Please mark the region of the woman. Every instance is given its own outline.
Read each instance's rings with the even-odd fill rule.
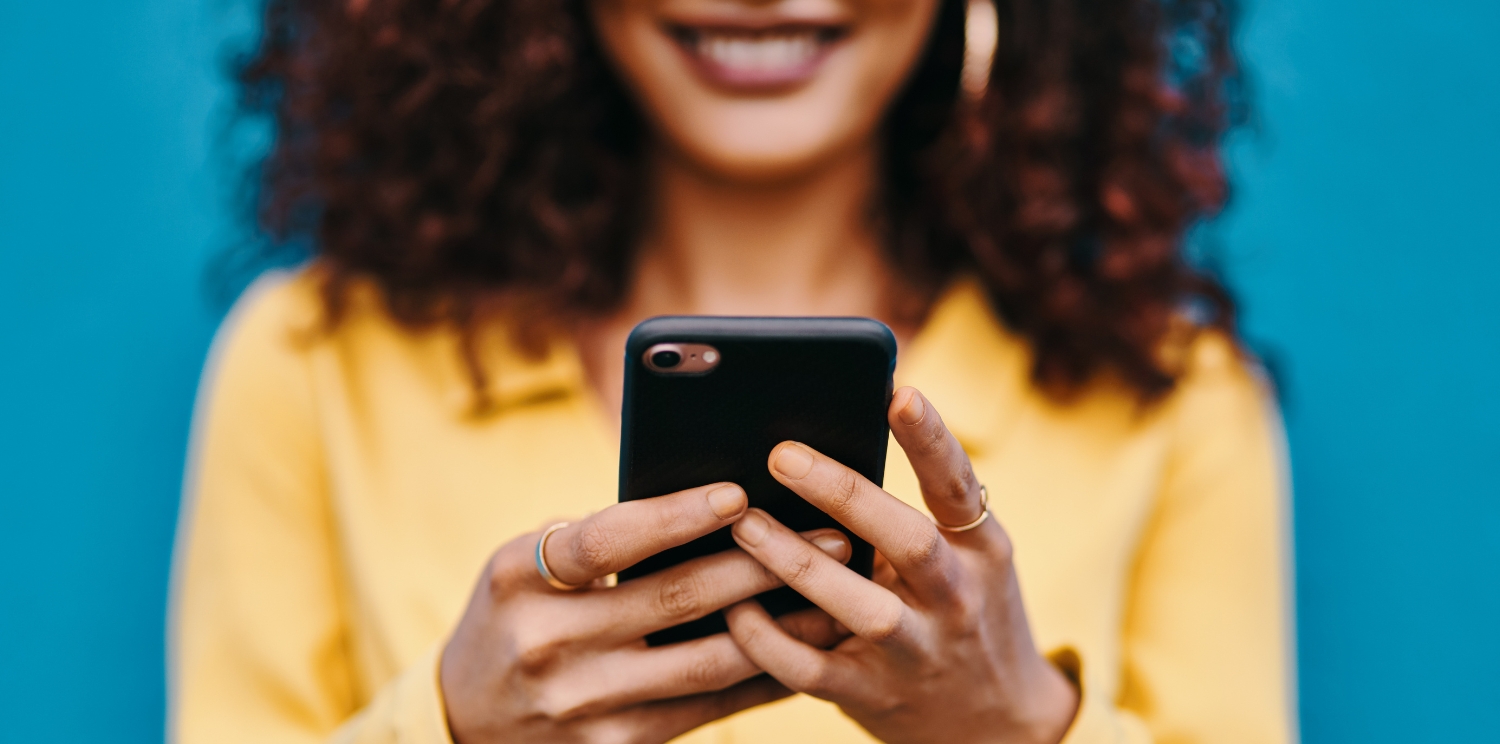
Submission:
[[[269,0],[264,41],[243,72],[249,105],[275,115],[278,138],[262,172],[261,224],[281,243],[312,245],[316,258],[295,275],[258,284],[225,327],[206,386],[179,567],[172,724],[181,742],[399,741],[444,742],[870,741],[1285,741],[1289,730],[1275,418],[1232,341],[1232,307],[1220,287],[1181,259],[1183,233],[1225,199],[1215,146],[1231,112],[1225,8],[1211,0],[1006,0],[966,7],[953,0]],[[842,568],[849,544],[835,530],[796,535],[753,508],[736,484],[717,484],[614,506],[622,340],[636,321],[658,314],[866,315],[886,321],[902,343],[890,419],[895,445],[883,491],[806,446],[787,442],[766,455],[775,477],[876,545],[882,557],[873,581]],[[727,526],[741,548],[612,588],[604,577],[662,549]],[[647,649],[645,633],[723,609],[731,632],[684,644]],[[819,607],[773,621],[750,597],[787,582]]]

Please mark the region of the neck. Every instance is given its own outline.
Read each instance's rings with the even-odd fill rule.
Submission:
[[[581,359],[605,410],[613,417],[620,409],[623,356],[619,353],[632,326],[646,318],[659,315],[763,315],[864,316],[885,320],[901,339],[911,334],[910,310],[911,302],[891,270],[869,217],[878,177],[878,160],[872,148],[831,164],[806,177],[765,184],[732,183],[713,176],[670,154],[659,153],[652,164],[652,211],[638,253],[624,303],[614,314],[583,321],[576,331]]]
[[[735,183],[718,178],[669,153],[658,154],[653,163],[653,212],[641,244],[623,314],[638,318],[664,314],[732,315],[858,315],[883,317],[891,280],[890,271],[870,219],[873,190],[878,182],[877,161],[873,148],[853,153],[806,176],[762,184]]]

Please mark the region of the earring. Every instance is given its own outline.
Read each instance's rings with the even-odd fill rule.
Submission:
[[[961,83],[966,99],[977,101],[984,97],[989,81],[998,40],[998,16],[993,0],[969,0],[966,14],[964,59],[961,77]]]

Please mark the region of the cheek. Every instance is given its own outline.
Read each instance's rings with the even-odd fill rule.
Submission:
[[[591,5],[591,13],[596,35],[607,59],[649,119],[653,121],[658,129],[690,119],[701,109],[705,92],[681,57],[680,52],[660,33],[655,16],[637,0],[595,0]]]
[[[661,52],[653,48],[651,33],[653,29],[653,17],[640,1],[628,0],[594,0],[589,5],[594,32],[604,52],[605,56],[624,80],[633,87],[643,81],[649,81],[654,75],[652,68],[661,63],[653,58]]]
[[[849,83],[849,103],[857,114],[872,127],[876,126],[897,93],[919,62],[933,24],[939,0],[875,0],[867,4],[866,16],[868,20],[863,30],[852,67],[847,76]]]

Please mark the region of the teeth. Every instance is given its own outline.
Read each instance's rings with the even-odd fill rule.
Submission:
[[[754,37],[708,33],[701,34],[696,45],[696,53],[719,65],[751,72],[774,72],[799,67],[812,59],[819,51],[819,42],[814,32]]]

